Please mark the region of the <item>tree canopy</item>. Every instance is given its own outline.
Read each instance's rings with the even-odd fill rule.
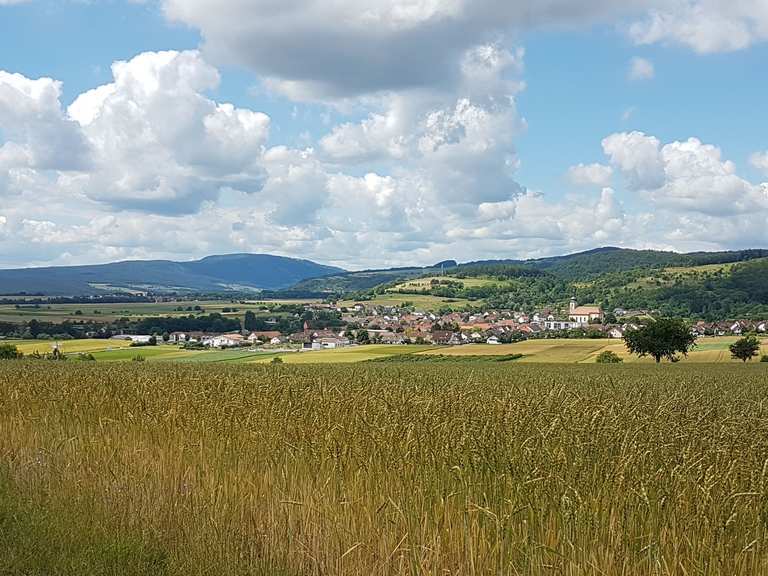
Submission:
[[[658,364],[665,358],[673,362],[678,360],[678,353],[686,356],[695,343],[696,338],[683,320],[668,318],[662,318],[647,324],[637,329],[628,331],[624,337],[625,343],[629,351],[642,357],[651,355]]]
[[[753,335],[749,335],[740,339],[730,346],[730,351],[733,358],[746,362],[758,355],[761,348],[761,344],[759,339]]]

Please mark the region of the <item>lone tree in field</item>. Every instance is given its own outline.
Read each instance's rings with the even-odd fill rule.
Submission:
[[[754,357],[758,355],[761,347],[761,343],[757,337],[750,335],[740,339],[729,347],[733,359],[738,359],[744,362],[750,361]]]
[[[696,338],[682,320],[674,319],[660,319],[649,323],[639,329],[628,331],[624,337],[625,343],[629,351],[642,357],[651,355],[658,364],[664,358],[674,362],[678,361],[678,353],[687,356],[688,352],[695,344]]]

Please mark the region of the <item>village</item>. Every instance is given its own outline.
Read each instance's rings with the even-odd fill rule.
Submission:
[[[449,312],[442,314],[418,309],[411,306],[388,306],[364,302],[342,307],[335,303],[309,303],[304,305],[305,311],[333,313],[338,317],[338,325],[318,329],[307,321],[300,332],[286,333],[276,330],[243,331],[222,334],[191,331],[166,334],[122,334],[111,337],[116,340],[127,340],[137,347],[159,344],[180,345],[184,347],[222,349],[244,347],[277,350],[300,350],[305,351],[335,349],[364,344],[460,346],[470,344],[500,345],[533,339],[560,338],[593,338],[622,339],[627,331],[638,328],[641,322],[654,317],[654,311],[617,309],[607,312],[597,305],[580,305],[574,297],[566,309],[542,309],[531,314],[509,310],[488,310],[480,312]],[[725,322],[696,322],[690,327],[696,337],[740,335],[751,333],[768,333],[768,321],[737,320]]]

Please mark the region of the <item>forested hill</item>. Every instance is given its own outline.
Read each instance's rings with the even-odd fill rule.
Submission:
[[[444,273],[470,273],[474,275],[509,275],[511,271],[516,271],[515,275],[534,275],[545,272],[562,279],[574,281],[586,281],[606,274],[619,272],[660,270],[671,267],[689,267],[740,262],[768,257],[768,249],[716,252],[681,253],[646,250],[637,250],[606,247],[569,255],[538,259],[520,260],[509,259],[476,261],[459,264],[453,261],[447,261],[434,266],[345,272],[299,282],[293,289],[318,292],[345,293],[374,288],[383,284],[431,274]]]
[[[751,250],[707,253],[703,252],[684,254],[660,251],[603,248],[567,256],[530,260],[495,260],[471,262],[450,267],[434,267],[345,273],[301,282],[294,288],[362,298],[371,293],[392,290],[398,283],[416,278],[444,275],[459,279],[472,277],[493,280],[481,286],[462,287],[461,283],[441,283],[426,290],[430,295],[465,299],[491,306],[530,309],[563,304],[574,295],[582,302],[596,302],[609,311],[615,308],[656,310],[664,314],[713,320],[732,318],[768,318],[768,250]]]
[[[560,277],[575,280],[585,280],[608,273],[641,269],[645,270],[662,269],[672,267],[689,267],[740,262],[768,257],[768,249],[716,252],[679,253],[647,250],[635,250],[607,247],[566,256],[524,261],[524,264],[551,272]]]

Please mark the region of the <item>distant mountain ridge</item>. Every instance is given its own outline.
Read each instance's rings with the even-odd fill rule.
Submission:
[[[306,260],[262,254],[237,254],[210,256],[196,261],[182,262],[160,260],[148,261],[129,261],[98,265],[0,270],[0,294],[8,295],[24,293],[51,296],[76,296],[102,294],[134,290],[157,292],[241,292],[264,290],[270,295],[282,292],[282,296],[335,295],[355,293],[426,275],[463,274],[477,275],[480,269],[489,276],[499,273],[527,276],[546,276],[564,282],[587,282],[607,276],[633,271],[744,262],[768,258],[768,249],[683,253],[604,247],[579,253],[529,260],[517,259],[481,260],[464,263],[448,260],[426,267],[418,266],[367,270],[351,272]]]
[[[277,290],[289,287],[303,280],[345,272],[340,268],[318,264],[312,261],[264,254],[231,254],[207,257],[197,261],[181,262],[161,260],[147,261],[128,261],[97,265],[54,267],[0,270],[0,294],[39,294],[53,296],[92,295],[128,291],[147,291],[214,292],[260,290]]]

